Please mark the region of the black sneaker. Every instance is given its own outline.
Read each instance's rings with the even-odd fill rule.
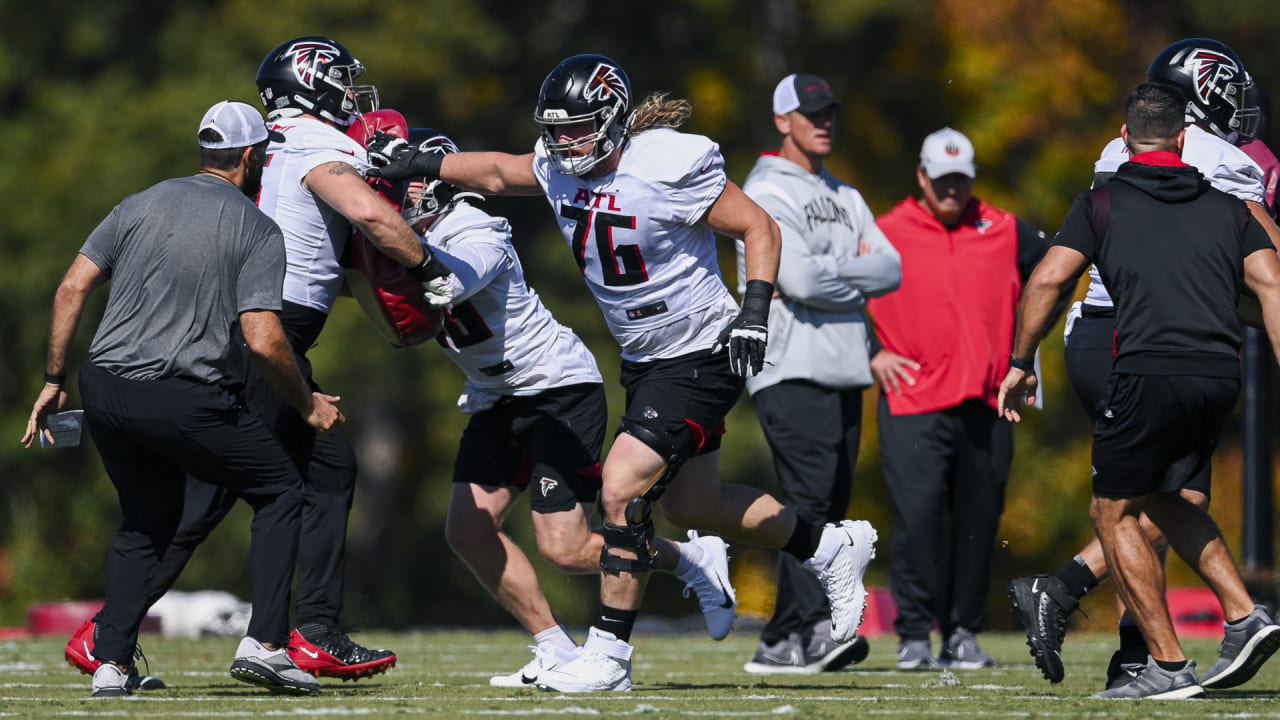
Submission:
[[[1177,671],[1168,671],[1161,668],[1154,659],[1150,658],[1140,674],[1129,682],[1117,687],[1098,693],[1094,697],[1106,699],[1186,699],[1204,695],[1204,689],[1197,683],[1194,660],[1188,660],[1185,668]]]
[[[1061,657],[1061,649],[1066,630],[1068,617],[1078,604],[1070,595],[1064,583],[1053,575],[1034,575],[1013,580],[1008,587],[1008,593],[1014,613],[1025,629],[1030,653],[1045,678],[1053,683],[1059,683],[1064,679],[1065,671]]]
[[[869,643],[865,637],[856,635],[851,640],[844,643],[838,643],[832,638],[830,621],[825,620],[818,623],[812,628],[809,641],[805,644],[804,653],[805,668],[812,672],[833,672],[865,660],[869,653]]]
[[[1267,660],[1280,648],[1280,627],[1262,605],[1256,605],[1253,611],[1243,622],[1225,625],[1224,638],[1220,646],[1220,656],[1216,663],[1206,672],[1201,685],[1215,689],[1224,689],[1238,686],[1250,680]]]
[[[1112,654],[1106,672],[1106,689],[1110,690],[1124,685],[1135,679],[1145,668],[1149,651],[1146,645],[1127,647],[1123,646]]]

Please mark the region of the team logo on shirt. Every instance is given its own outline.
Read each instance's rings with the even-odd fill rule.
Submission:
[[[616,67],[601,62],[596,67],[591,79],[583,91],[583,99],[589,101],[609,101],[620,98],[623,105],[627,104],[629,100],[627,87]]]
[[[1195,93],[1202,104],[1209,104],[1215,89],[1233,81],[1242,73],[1239,67],[1229,56],[1208,49],[1200,48],[1195,51],[1189,63],[1193,69]]]
[[[291,46],[282,55],[290,60],[295,78],[306,88],[314,90],[316,77],[323,73],[324,67],[339,57],[340,51],[335,47],[326,43],[309,41],[297,43]]]

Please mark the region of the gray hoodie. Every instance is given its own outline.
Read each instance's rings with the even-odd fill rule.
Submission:
[[[761,374],[746,379],[750,394],[785,380],[807,380],[830,388],[859,388],[871,385],[867,325],[863,310],[866,299],[896,290],[902,280],[899,254],[875,224],[874,216],[859,192],[823,169],[817,176],[792,162],[772,154],[761,156],[745,181],[742,190],[773,217],[781,229],[782,249],[776,288],[780,294],[771,304],[766,362]],[[737,241],[739,292],[745,284],[744,245]],[[858,254],[861,240],[869,245],[868,254]]]

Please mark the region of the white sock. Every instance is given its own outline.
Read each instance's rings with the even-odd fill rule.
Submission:
[[[573,639],[561,625],[558,624],[548,629],[540,632],[534,635],[535,642],[540,646],[547,644],[555,646],[565,650],[572,650],[578,647]]]
[[[676,567],[674,573],[676,577],[682,580],[686,580],[692,575],[703,558],[705,553],[701,547],[693,543],[687,543],[675,542],[680,551],[680,556]]]

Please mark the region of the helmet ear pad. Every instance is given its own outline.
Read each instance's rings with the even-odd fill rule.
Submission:
[[[606,56],[594,54],[573,55],[560,63],[544,78],[534,116],[541,127],[544,146],[556,169],[563,174],[585,175],[622,145],[628,132],[632,92],[629,77],[619,64]],[[589,134],[578,134],[570,141],[561,141],[556,127],[588,121],[595,123]],[[590,153],[582,153],[581,149],[590,144]]]

